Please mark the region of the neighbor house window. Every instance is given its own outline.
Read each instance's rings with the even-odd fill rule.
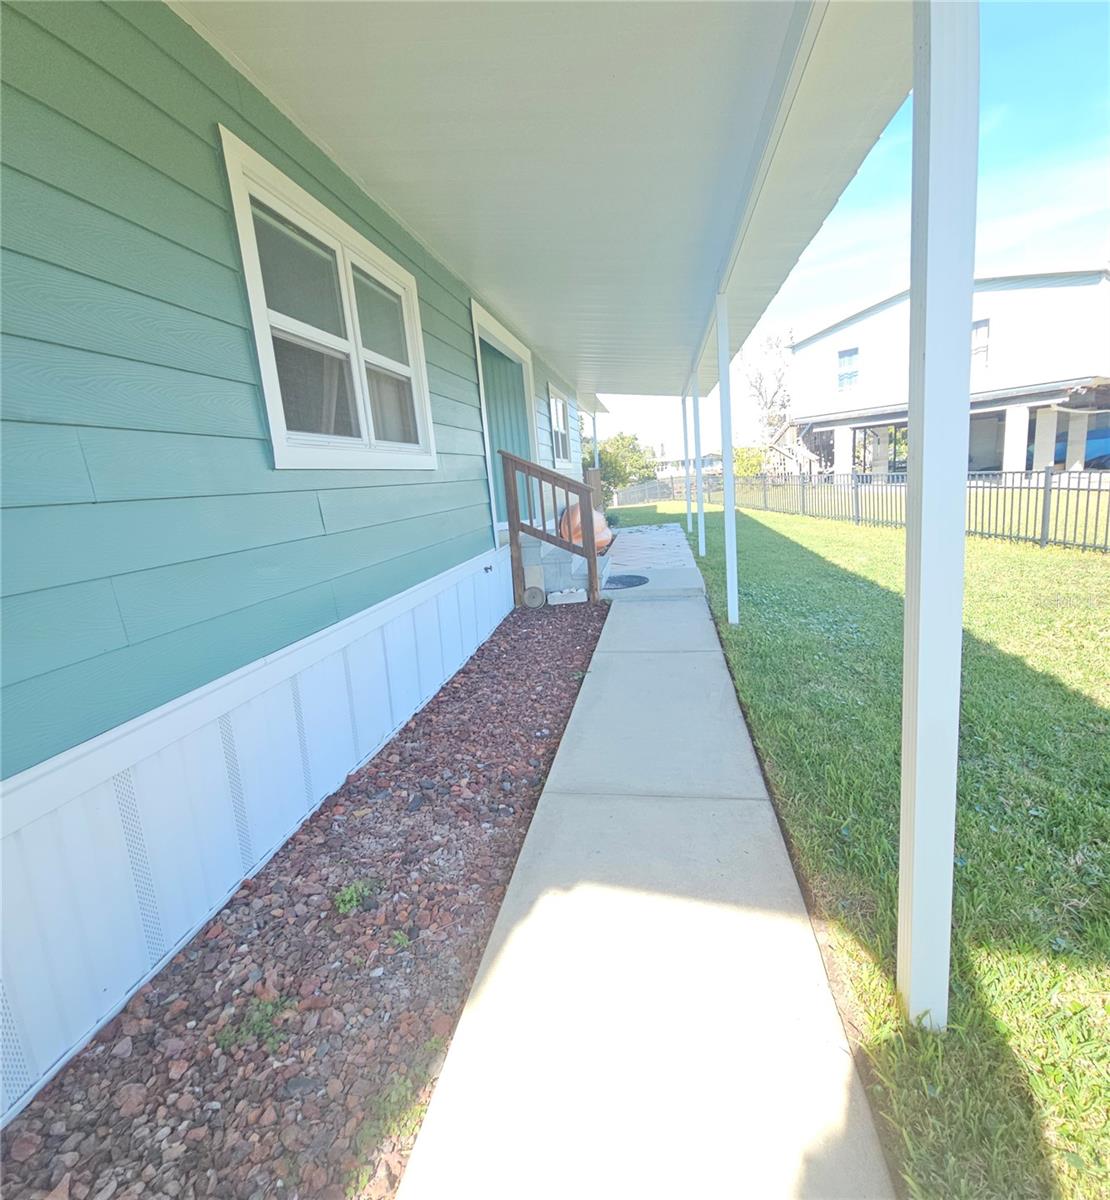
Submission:
[[[384,253],[226,130],[221,130],[248,290],[276,468],[432,469],[436,465],[415,278]]]
[[[858,376],[858,366],[859,352],[858,347],[838,351],[838,390],[847,390],[855,386]]]
[[[986,366],[989,359],[989,346],[990,324],[989,318],[972,322],[971,345],[971,363],[973,369]]]
[[[569,400],[550,384],[549,386],[549,405],[554,459],[556,465],[569,466],[571,461],[570,448]]]

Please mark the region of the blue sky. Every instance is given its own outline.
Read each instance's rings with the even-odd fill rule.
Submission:
[[[1103,264],[1110,260],[1110,2],[988,0],[981,4],[980,151],[976,274],[1003,274]],[[771,305],[745,349],[746,357],[770,333],[802,336],[908,286],[911,143],[911,103],[908,99],[893,119]],[[640,433],[644,440],[681,451],[681,428],[674,415],[678,405],[672,400],[641,404],[615,397],[607,401],[614,415],[598,422],[602,437],[621,429]],[[734,420],[737,443],[752,439],[741,363],[733,366]],[[715,391],[704,408],[703,431],[707,447],[720,447]]]
[[[1105,262],[1110,254],[1110,4],[1096,3],[998,1],[981,4],[980,161],[977,233],[977,274],[1003,274]],[[906,100],[764,317],[764,329],[792,328],[799,337],[908,285],[912,101]]]

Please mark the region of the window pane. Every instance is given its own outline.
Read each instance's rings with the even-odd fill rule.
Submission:
[[[346,337],[336,259],[332,251],[257,201],[252,201],[253,217],[267,306],[273,310],[340,337]]]
[[[361,436],[360,423],[355,405],[349,360],[274,336],[273,341],[286,424],[288,431],[356,438]]]
[[[414,404],[410,382],[386,372],[367,366],[366,371],[371,400],[371,408],[375,439],[410,444],[419,444],[419,439]]]
[[[398,362],[408,364],[401,298],[355,268],[354,275],[357,308],[362,341],[365,348]]]

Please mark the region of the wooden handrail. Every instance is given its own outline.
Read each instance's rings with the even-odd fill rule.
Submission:
[[[596,603],[600,598],[600,590],[592,491],[588,484],[499,449],[502,463],[511,555],[514,604],[523,605],[525,586],[520,536],[524,533],[586,559],[588,579],[588,600]],[[578,501],[582,542],[562,537],[560,531],[561,514],[569,510],[572,493]],[[555,533],[550,532],[544,493],[545,484],[551,489],[551,510]],[[525,477],[526,516],[522,515],[517,475]],[[533,505],[533,490],[531,480],[538,484],[539,525]],[[561,511],[556,498],[560,489],[564,494],[564,504]]]

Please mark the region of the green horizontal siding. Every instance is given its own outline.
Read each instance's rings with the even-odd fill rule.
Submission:
[[[108,347],[121,357],[242,382],[253,382],[258,378],[253,338],[246,328],[6,250],[0,256],[5,302],[0,317],[1,332],[99,352]]]
[[[127,640],[110,580],[102,579],[4,599],[0,608],[0,644],[6,682],[13,683],[125,646]]]
[[[257,384],[237,382],[50,343],[5,335],[0,338],[4,416],[13,421],[39,422],[262,439],[268,436]]]
[[[273,470],[270,441],[153,433],[115,429],[82,429],[80,439],[98,500],[131,500],[251,492],[276,492],[406,484],[421,485],[448,480],[485,477],[484,459],[473,454],[454,455],[439,451],[437,471]]]
[[[488,512],[479,506],[426,516],[397,519],[367,528],[248,550],[232,555],[207,558],[117,577],[113,582],[124,625],[133,643],[241,608],[280,596],[303,586],[338,578],[359,564],[382,565],[418,546],[443,542],[489,525]]]
[[[78,742],[93,737],[297,640],[332,624],[339,618],[331,583],[320,584],[151,640],[104,653],[5,687],[4,738],[12,772],[49,757],[59,751],[59,724]]]
[[[179,18],[162,3],[3,3],[0,165],[4,198],[2,250],[3,484],[3,776],[26,768],[475,556],[490,546],[488,495],[469,290]],[[218,132],[222,123],[412,273],[417,282],[438,458],[436,471],[275,471]],[[541,462],[551,462],[546,365],[536,362],[537,418]]]
[[[5,168],[0,173],[4,202],[4,220],[0,228],[0,242],[5,248],[177,306],[248,329],[249,315],[238,271],[20,172]]]
[[[65,504],[93,500],[94,494],[82,453],[77,430],[67,426],[27,425],[4,422],[0,440],[0,474],[3,481],[4,503],[8,506]]]
[[[486,524],[470,533],[452,539],[448,547],[441,545],[422,547],[392,561],[388,572],[376,567],[361,568],[333,582],[333,591],[339,619],[343,619],[392,596],[399,590],[414,586],[435,572],[462,563],[487,549],[489,545],[488,516]]]
[[[324,529],[317,496],[312,491],[272,494],[249,494],[145,501],[140,503],[104,503],[9,509],[3,513],[3,594],[21,594],[89,579],[108,578],[162,566],[323,535]]]
[[[490,546],[488,500],[469,291],[173,13],[160,4],[55,3],[3,5],[2,179],[3,491],[3,775],[20,770],[471,558]],[[417,280],[438,455],[436,471],[275,471],[217,125],[224,124],[409,270]]]

